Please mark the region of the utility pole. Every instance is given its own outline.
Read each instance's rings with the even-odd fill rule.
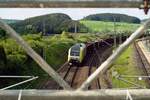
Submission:
[[[119,32],[119,44],[123,43],[122,42],[122,32]]]
[[[46,34],[45,21],[44,19],[43,22],[43,28],[42,37],[43,39],[43,36],[47,35]],[[43,53],[42,56],[43,54],[43,58],[46,62],[46,47],[43,47],[43,51],[42,49]]]
[[[45,28],[46,24],[45,26],[45,20],[43,20],[43,36],[47,35],[46,34],[46,26]]]
[[[147,48],[149,49],[147,50],[150,50],[149,46],[149,42],[147,41],[149,41],[148,36],[148,31],[149,30],[145,31],[145,39],[144,37],[143,42],[145,40]]]
[[[116,20],[115,16],[113,16],[114,26],[114,47],[116,48],[117,47],[116,42],[117,42],[116,39]]]
[[[77,31],[77,21],[75,21],[74,28],[75,26],[74,30],[75,28],[74,32],[76,35]]]

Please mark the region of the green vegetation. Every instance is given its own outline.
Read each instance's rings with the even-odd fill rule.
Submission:
[[[0,27],[0,39],[5,39],[6,37],[6,32],[2,29]]]
[[[83,21],[79,21],[86,26],[87,28],[88,26],[89,32],[91,32],[98,33],[96,32],[101,33],[105,33],[109,34],[107,33],[114,34],[114,23],[113,22],[109,22],[97,21],[90,21],[87,20]],[[123,33],[127,34],[132,32],[136,30],[138,28],[139,24],[135,24],[127,23],[116,22],[116,26],[115,29],[116,27],[116,32],[119,33]]]
[[[112,75],[114,75],[112,79],[113,88],[126,88],[135,87],[135,86],[128,83],[126,83],[118,79],[116,79],[116,76],[119,75],[136,76],[140,76],[142,74],[138,68],[138,67],[135,62],[133,56],[133,48],[131,45],[117,60],[112,66],[111,71],[112,71]],[[122,78],[128,81],[130,81],[136,84],[139,84],[144,87],[145,86],[146,88],[146,84],[144,80],[140,80],[137,78]]]
[[[112,22],[117,21],[115,22],[119,22],[134,23],[138,23],[139,24],[141,22],[139,18],[134,17],[123,14],[108,13],[104,13],[102,14],[96,14],[90,15],[84,18],[83,20],[88,20],[99,21]]]
[[[22,36],[35,51],[39,54],[56,70],[65,62],[66,62],[67,58],[68,49],[74,44],[78,42],[81,42],[94,41],[94,40],[102,37],[101,35],[91,34],[75,34],[69,33],[64,31],[61,35],[57,35],[44,37],[42,38],[40,34],[32,34],[24,35]],[[35,88],[39,87],[41,83],[49,77],[34,61],[30,58],[22,48],[23,47],[18,46],[15,41],[9,38],[5,39],[7,40],[0,39],[0,74],[3,75],[30,75],[39,76],[39,79],[38,79],[29,83],[32,85],[28,86],[29,84],[22,85],[16,88]],[[7,85],[11,83],[15,83],[17,81],[12,81],[8,80],[10,81],[5,81],[1,83],[1,87],[3,86],[2,83],[3,84]]]
[[[1,19],[4,21],[9,24],[15,23],[21,21],[21,20],[9,19]]]
[[[81,24],[77,21],[73,21],[68,15],[59,13],[53,13],[55,14],[51,14],[39,16],[26,19],[22,21],[20,21],[16,23],[12,23],[11,25],[18,33],[22,34],[26,34],[31,33],[29,34],[40,33],[46,33],[43,35],[54,34],[60,34],[64,31],[70,32],[74,32],[75,28],[75,23],[77,27],[77,32],[87,32],[87,28],[82,24]]]

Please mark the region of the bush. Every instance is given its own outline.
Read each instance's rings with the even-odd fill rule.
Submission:
[[[3,46],[1,44],[0,46],[0,63],[1,67],[0,68],[1,70],[5,68],[7,64],[7,57]]]
[[[63,31],[61,35],[61,38],[69,38],[70,36],[68,32]]]
[[[4,31],[4,30],[0,28],[0,39],[6,39],[7,35],[6,36],[6,31]]]

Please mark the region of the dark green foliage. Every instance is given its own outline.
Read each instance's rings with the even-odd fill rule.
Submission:
[[[88,20],[103,21],[108,21],[115,22],[113,21],[120,22],[135,23],[140,23],[141,22],[140,19],[139,19],[135,17],[130,16],[122,14],[118,14],[108,13],[104,13],[102,14],[96,14],[90,15],[84,18],[84,20]]]
[[[39,16],[27,19],[23,21],[17,22],[19,23],[12,24],[12,26],[17,32],[22,33],[36,33],[43,32],[44,30],[45,27],[45,32],[49,34],[56,33],[58,33],[58,30],[55,29],[64,21],[66,20],[70,20],[72,19],[68,16],[64,14],[50,14],[48,15]]]
[[[25,68],[28,68],[26,67],[30,65],[27,65],[31,63],[27,63],[27,59],[29,62],[29,58],[24,50],[17,44],[16,43],[14,40],[10,39],[6,39],[5,43],[4,41],[1,41],[1,44],[3,44],[3,46],[5,49],[5,54],[7,58],[7,67],[5,67],[6,73],[5,72],[3,69],[4,74],[13,74],[17,75],[18,73],[18,75],[22,74],[25,75],[22,73],[22,69],[23,71],[30,70]],[[33,36],[26,35],[28,36],[23,36],[23,37],[30,45],[34,50],[40,54],[41,52],[42,47],[43,49],[43,43],[42,45],[40,35],[31,35]],[[31,66],[38,66],[34,64],[34,65]],[[33,62],[33,60],[30,61]]]
[[[74,32],[74,23],[76,22],[72,21],[72,20],[68,15],[59,13],[54,13],[56,14],[51,14],[35,17],[27,19],[23,21],[21,21],[10,25],[17,31],[17,32],[22,34],[33,33],[46,33],[43,35],[54,34],[58,34],[62,33],[62,31]],[[83,31],[87,29],[79,29],[82,27],[85,28],[85,26],[84,25],[79,23],[78,21],[77,23],[78,31],[80,32],[81,30]]]
[[[2,19],[3,21],[9,24],[19,22],[21,20],[9,19]]]
[[[0,38],[4,38],[2,39],[6,38],[6,32],[2,29],[0,27]]]
[[[70,36],[68,32],[63,31],[61,35],[61,38],[69,38]]]
[[[68,49],[74,44],[81,41],[85,42],[88,41],[92,40],[91,41],[99,37],[94,34],[79,34],[73,35],[70,33],[64,31],[62,34],[62,36],[57,34],[53,36],[49,36],[41,37],[40,34],[33,34],[23,35],[24,40],[27,41],[30,46],[47,61],[47,63],[51,65],[53,68],[53,69],[57,70],[63,63],[67,61],[67,59]],[[39,66],[31,57],[26,54],[26,53],[14,40],[7,38],[5,41],[1,39],[0,42],[0,75],[24,75],[39,76],[39,79],[32,82],[31,81],[31,86],[34,86],[32,87],[26,87],[29,88],[39,88],[39,85],[48,78],[50,78]],[[4,80],[6,81],[0,83],[0,86],[2,86],[10,84],[17,82],[16,79],[14,81],[9,79],[10,80]],[[22,85],[19,87],[17,88],[23,88],[30,85],[28,83],[24,85]]]
[[[77,29],[78,34],[79,33],[85,33],[89,30],[88,29],[85,25],[80,23],[81,22],[71,20],[68,20],[64,21],[58,28],[57,26],[58,31],[60,29],[61,32],[66,31],[66,32],[70,32],[74,33],[75,31],[75,25]]]
[[[3,46],[1,44],[0,47],[0,66],[1,64],[0,69],[0,73],[2,73],[2,70],[6,67],[7,63],[7,59],[5,51]]]
[[[43,79],[48,77],[48,76],[39,66],[31,57],[26,54],[26,53],[14,40],[7,38],[5,41],[1,39],[0,42],[0,75],[24,75],[39,76],[39,80]],[[23,35],[24,40],[27,41],[30,46],[47,61],[53,68],[57,70],[66,60],[67,56],[67,53],[70,46],[73,45],[74,41],[70,39],[66,38],[61,39],[59,34],[58,38],[57,40],[57,36],[53,37],[41,37],[40,34],[30,34],[26,35]],[[2,83],[0,83],[1,86],[4,86],[4,84],[11,84],[15,82],[11,80],[6,80]],[[37,84],[39,83],[33,83],[34,85],[34,87],[36,87],[35,84],[39,85]],[[41,82],[43,81],[38,81]],[[24,85],[23,87],[25,87]]]

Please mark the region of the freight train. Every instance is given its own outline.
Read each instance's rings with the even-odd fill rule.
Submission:
[[[79,64],[77,65],[81,64],[86,54],[86,45],[83,43],[78,43],[74,45],[69,49],[68,54],[68,61],[70,65],[72,65]]]

